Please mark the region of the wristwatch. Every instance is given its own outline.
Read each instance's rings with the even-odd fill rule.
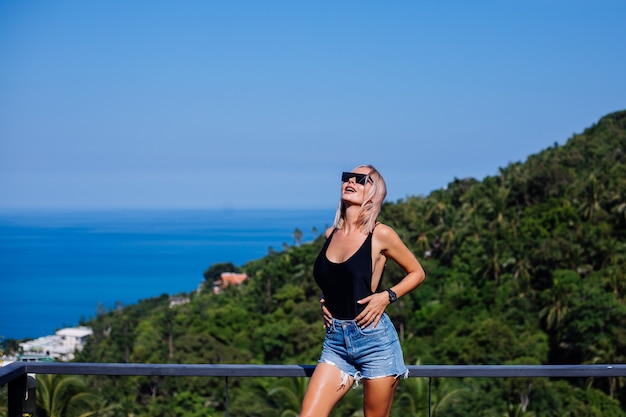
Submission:
[[[389,289],[385,290],[388,292],[389,296],[389,302],[391,303],[395,303],[393,302],[397,301],[397,295],[394,291],[389,288]]]

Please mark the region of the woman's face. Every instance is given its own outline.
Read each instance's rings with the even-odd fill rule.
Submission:
[[[367,175],[370,170],[365,167],[359,167],[349,173],[366,175],[365,179],[361,176],[357,175],[352,176],[345,173],[342,176],[342,186],[341,190],[342,196],[342,200],[347,203],[362,205],[366,196],[369,192],[372,185],[372,180]]]

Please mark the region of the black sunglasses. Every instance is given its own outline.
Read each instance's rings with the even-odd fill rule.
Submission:
[[[372,181],[369,177],[369,175],[350,172],[342,172],[342,182],[348,182],[351,178],[355,178],[356,183],[358,183],[362,185],[365,185],[367,181]]]

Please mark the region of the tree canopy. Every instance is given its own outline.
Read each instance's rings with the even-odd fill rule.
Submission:
[[[585,131],[529,157],[526,161],[512,163],[485,179],[454,178],[445,189],[384,204],[380,219],[394,228],[422,262],[428,276],[422,286],[387,309],[399,332],[407,364],[566,364],[625,363],[626,354],[626,111],[609,114]],[[294,231],[294,244],[237,268],[250,279],[217,295],[208,290],[189,294],[191,302],[171,308],[166,295],[108,312],[82,323],[93,328],[95,334],[76,360],[92,362],[305,364],[316,363],[324,333],[319,308],[319,292],[312,275],[313,262],[323,243],[323,236],[303,245]],[[626,390],[622,378],[580,380],[462,378],[434,381],[433,416],[626,416]],[[138,377],[98,379],[89,382],[105,402],[116,404],[110,415],[161,416],[223,416],[223,380],[207,378],[160,378]],[[307,381],[236,378],[230,381],[231,414],[241,416],[295,416]],[[394,416],[427,416],[423,381],[411,378],[400,385],[392,412]],[[361,390],[352,390],[332,414],[336,416],[359,415]],[[384,278],[389,286],[402,278],[402,271],[391,263]],[[219,264],[208,268],[204,275],[208,280],[232,265]]]

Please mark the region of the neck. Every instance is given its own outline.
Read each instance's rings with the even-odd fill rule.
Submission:
[[[350,206],[346,208],[345,214],[344,225],[345,232],[360,231],[360,227],[357,226],[358,215],[360,208],[359,206]]]

